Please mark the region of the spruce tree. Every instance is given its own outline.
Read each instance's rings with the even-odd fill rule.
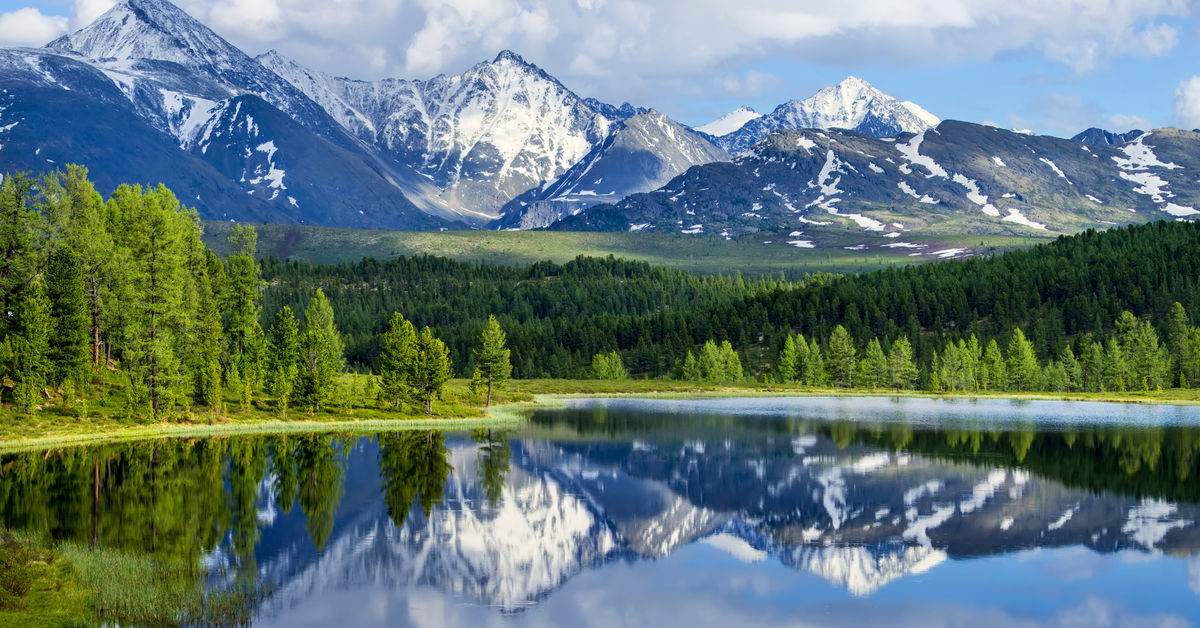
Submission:
[[[821,350],[816,338],[814,337],[809,344],[807,357],[803,366],[803,379],[806,386],[820,386],[824,385],[826,378],[825,362],[823,358]]]
[[[344,350],[344,341],[335,321],[334,311],[326,295],[322,289],[318,288],[306,308],[304,315],[304,330],[317,330],[326,337],[326,341],[335,358],[335,364],[339,373],[345,366]]]
[[[785,335],[783,347],[780,353],[778,363],[778,373],[781,383],[787,384],[794,382],[797,378],[797,368],[799,360],[795,337],[789,333]]]
[[[35,181],[23,172],[3,177],[0,187],[0,315],[0,337],[10,330],[13,317],[22,301],[24,292],[33,276],[36,266],[35,234],[38,215],[28,206]]]
[[[1007,362],[1008,377],[1012,387],[1018,392],[1028,391],[1034,389],[1040,377],[1039,367],[1033,347],[1020,328],[1015,328],[1012,333],[1008,349]]]
[[[418,336],[416,344],[417,352],[416,368],[412,382],[412,389],[423,403],[427,414],[432,414],[432,401],[434,397],[440,395],[442,388],[452,375],[452,369],[449,353],[444,343],[433,335],[429,327],[424,327]]]
[[[270,330],[270,343],[268,349],[267,372],[266,380],[268,393],[275,397],[277,411],[282,418],[286,418],[286,411],[293,393],[300,360],[299,331],[297,322],[290,307],[284,306],[277,312]]]
[[[1083,378],[1081,365],[1080,365],[1069,345],[1064,347],[1060,354],[1059,363],[1062,367],[1066,391],[1081,390]]]
[[[410,388],[418,360],[417,337],[412,324],[399,313],[393,313],[381,342],[380,365],[381,391],[383,395],[393,406],[396,410],[400,409],[402,400],[412,395]]]
[[[503,386],[512,373],[511,353],[506,344],[506,335],[494,316],[490,316],[481,335],[475,354],[476,367],[472,377],[472,388],[477,394],[486,388],[485,406],[490,406],[493,388]]]
[[[50,381],[51,385],[59,385],[69,380],[78,382],[85,372],[88,359],[89,337],[87,304],[84,291],[84,282],[78,258],[70,248],[63,244],[51,256],[46,274],[46,293],[50,303],[53,322],[53,333],[50,339],[50,359],[52,366]]]
[[[862,387],[876,388],[889,385],[889,365],[887,357],[883,351],[878,338],[872,338],[868,345],[864,356],[860,363],[858,385]]]
[[[16,317],[14,351],[15,398],[26,415],[31,415],[43,396],[43,390],[52,371],[50,338],[52,331],[51,305],[46,295],[44,286],[40,280],[34,280],[24,291],[19,305],[14,313]]]
[[[320,330],[306,328],[298,343],[300,361],[295,382],[295,397],[298,403],[308,406],[314,413],[320,411],[329,399],[333,391],[337,369],[337,364],[333,349],[329,343],[328,336]]]
[[[918,374],[918,370],[913,360],[913,348],[907,337],[901,336],[892,344],[891,353],[888,357],[889,366],[890,384],[895,389],[906,389],[912,386],[915,382]]]
[[[825,363],[832,385],[840,387],[852,387],[858,366],[857,353],[853,341],[848,332],[842,325],[837,325],[831,335]]]

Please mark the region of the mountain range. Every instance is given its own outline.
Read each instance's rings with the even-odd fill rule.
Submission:
[[[1195,556],[1197,508],[1191,504],[1073,487],[1019,468],[962,465],[930,457],[839,443],[818,434],[707,441],[702,434],[687,440],[651,430],[640,440],[617,439],[598,442],[513,441],[513,462],[497,502],[490,506],[479,480],[477,449],[468,438],[448,441],[452,468],[440,504],[426,517],[415,507],[399,526],[393,524],[375,486],[376,447],[370,442],[350,453],[348,470],[365,483],[342,500],[330,540],[321,552],[275,540],[303,535],[303,513],[279,514],[269,478],[260,490],[261,538],[256,570],[273,591],[258,612],[266,618],[284,614],[307,600],[370,585],[398,593],[419,585],[515,614],[547,600],[571,581],[610,564],[665,560],[692,544],[704,544],[743,562],[775,561],[790,569],[810,573],[856,596],[870,596],[893,582],[936,570],[956,560],[1001,555],[1023,550],[1084,547],[1100,554]],[[234,573],[218,552],[213,566]]]
[[[940,120],[912,102],[901,102],[855,76],[762,115],[744,106],[707,125],[690,128],[655,110],[579,96],[546,72],[508,50],[455,76],[367,81],[331,76],[299,65],[274,51],[252,58],[166,0],[123,0],[92,23],[41,48],[0,48],[0,171],[40,171],[82,162],[102,192],[122,182],[165,183],[204,218],[391,229],[535,228],[670,232],[755,237],[795,246],[901,246],[904,233],[1024,233],[1078,229],[1193,215],[1199,135],[1173,130],[1119,134],[1092,128],[1071,140],[1032,136],[974,124]]]

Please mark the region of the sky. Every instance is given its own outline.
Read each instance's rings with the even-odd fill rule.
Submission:
[[[1165,126],[1200,128],[1200,0],[646,0],[176,0],[178,5],[252,56],[273,49],[313,69],[352,78],[427,78],[439,74],[455,74],[508,48],[541,67],[581,96],[657,109],[685,124],[700,125],[744,104],[766,113],[787,100],[805,97],[852,74],[898,98],[914,101],[938,116],[1067,137],[1093,125],[1116,131]],[[88,23],[112,5],[114,0],[0,0],[0,45],[39,45]]]

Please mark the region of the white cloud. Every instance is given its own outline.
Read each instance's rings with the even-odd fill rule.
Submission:
[[[1194,76],[1182,81],[1177,87],[1174,94],[1174,113],[1176,123],[1182,127],[1190,129],[1200,127],[1200,76]]]
[[[75,30],[89,24],[109,9],[115,4],[115,0],[75,0],[72,9],[70,19],[70,29]]]
[[[1103,68],[1115,58],[1161,56],[1179,45],[1180,21],[1191,13],[1189,0],[861,0],[837,2],[812,0],[175,0],[180,6],[253,55],[274,47],[308,67],[365,80],[384,77],[425,78],[441,73],[456,73],[507,48],[518,52],[582,94],[665,107],[664,98],[685,101],[730,91],[748,94],[773,87],[769,76],[746,72],[754,63],[901,67],[983,61],[1007,55],[1033,53],[1082,75]],[[112,0],[75,0],[69,24],[74,27],[112,6]]]
[[[61,17],[44,15],[38,9],[28,7],[5,13],[0,14],[0,45],[13,46],[40,46],[60,36],[66,32],[68,24],[66,18]]]

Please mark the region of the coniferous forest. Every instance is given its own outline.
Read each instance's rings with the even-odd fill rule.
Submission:
[[[509,378],[663,378],[715,382],[757,381],[796,385],[946,391],[1137,391],[1200,385],[1200,285],[1200,224],[1163,222],[1102,232],[1091,231],[1004,255],[892,269],[852,276],[813,275],[795,282],[737,275],[704,276],[618,259],[579,258],[566,264],[540,263],[517,267],[475,264],[428,256],[325,266],[257,258],[255,230],[239,225],[231,237],[233,253],[221,260],[204,245],[198,216],[164,187],[121,186],[106,201],[94,190],[83,168],[73,166],[43,177],[7,176],[0,190],[0,359],[4,402],[26,416],[44,405],[92,395],[115,398],[128,416],[183,416],[201,409],[220,412],[230,398],[242,409],[263,402],[284,417],[291,406],[317,413],[339,394],[338,376],[345,371],[374,374],[357,394],[384,408],[410,404],[429,413],[451,376],[469,378],[480,403],[490,403],[493,385]]]

